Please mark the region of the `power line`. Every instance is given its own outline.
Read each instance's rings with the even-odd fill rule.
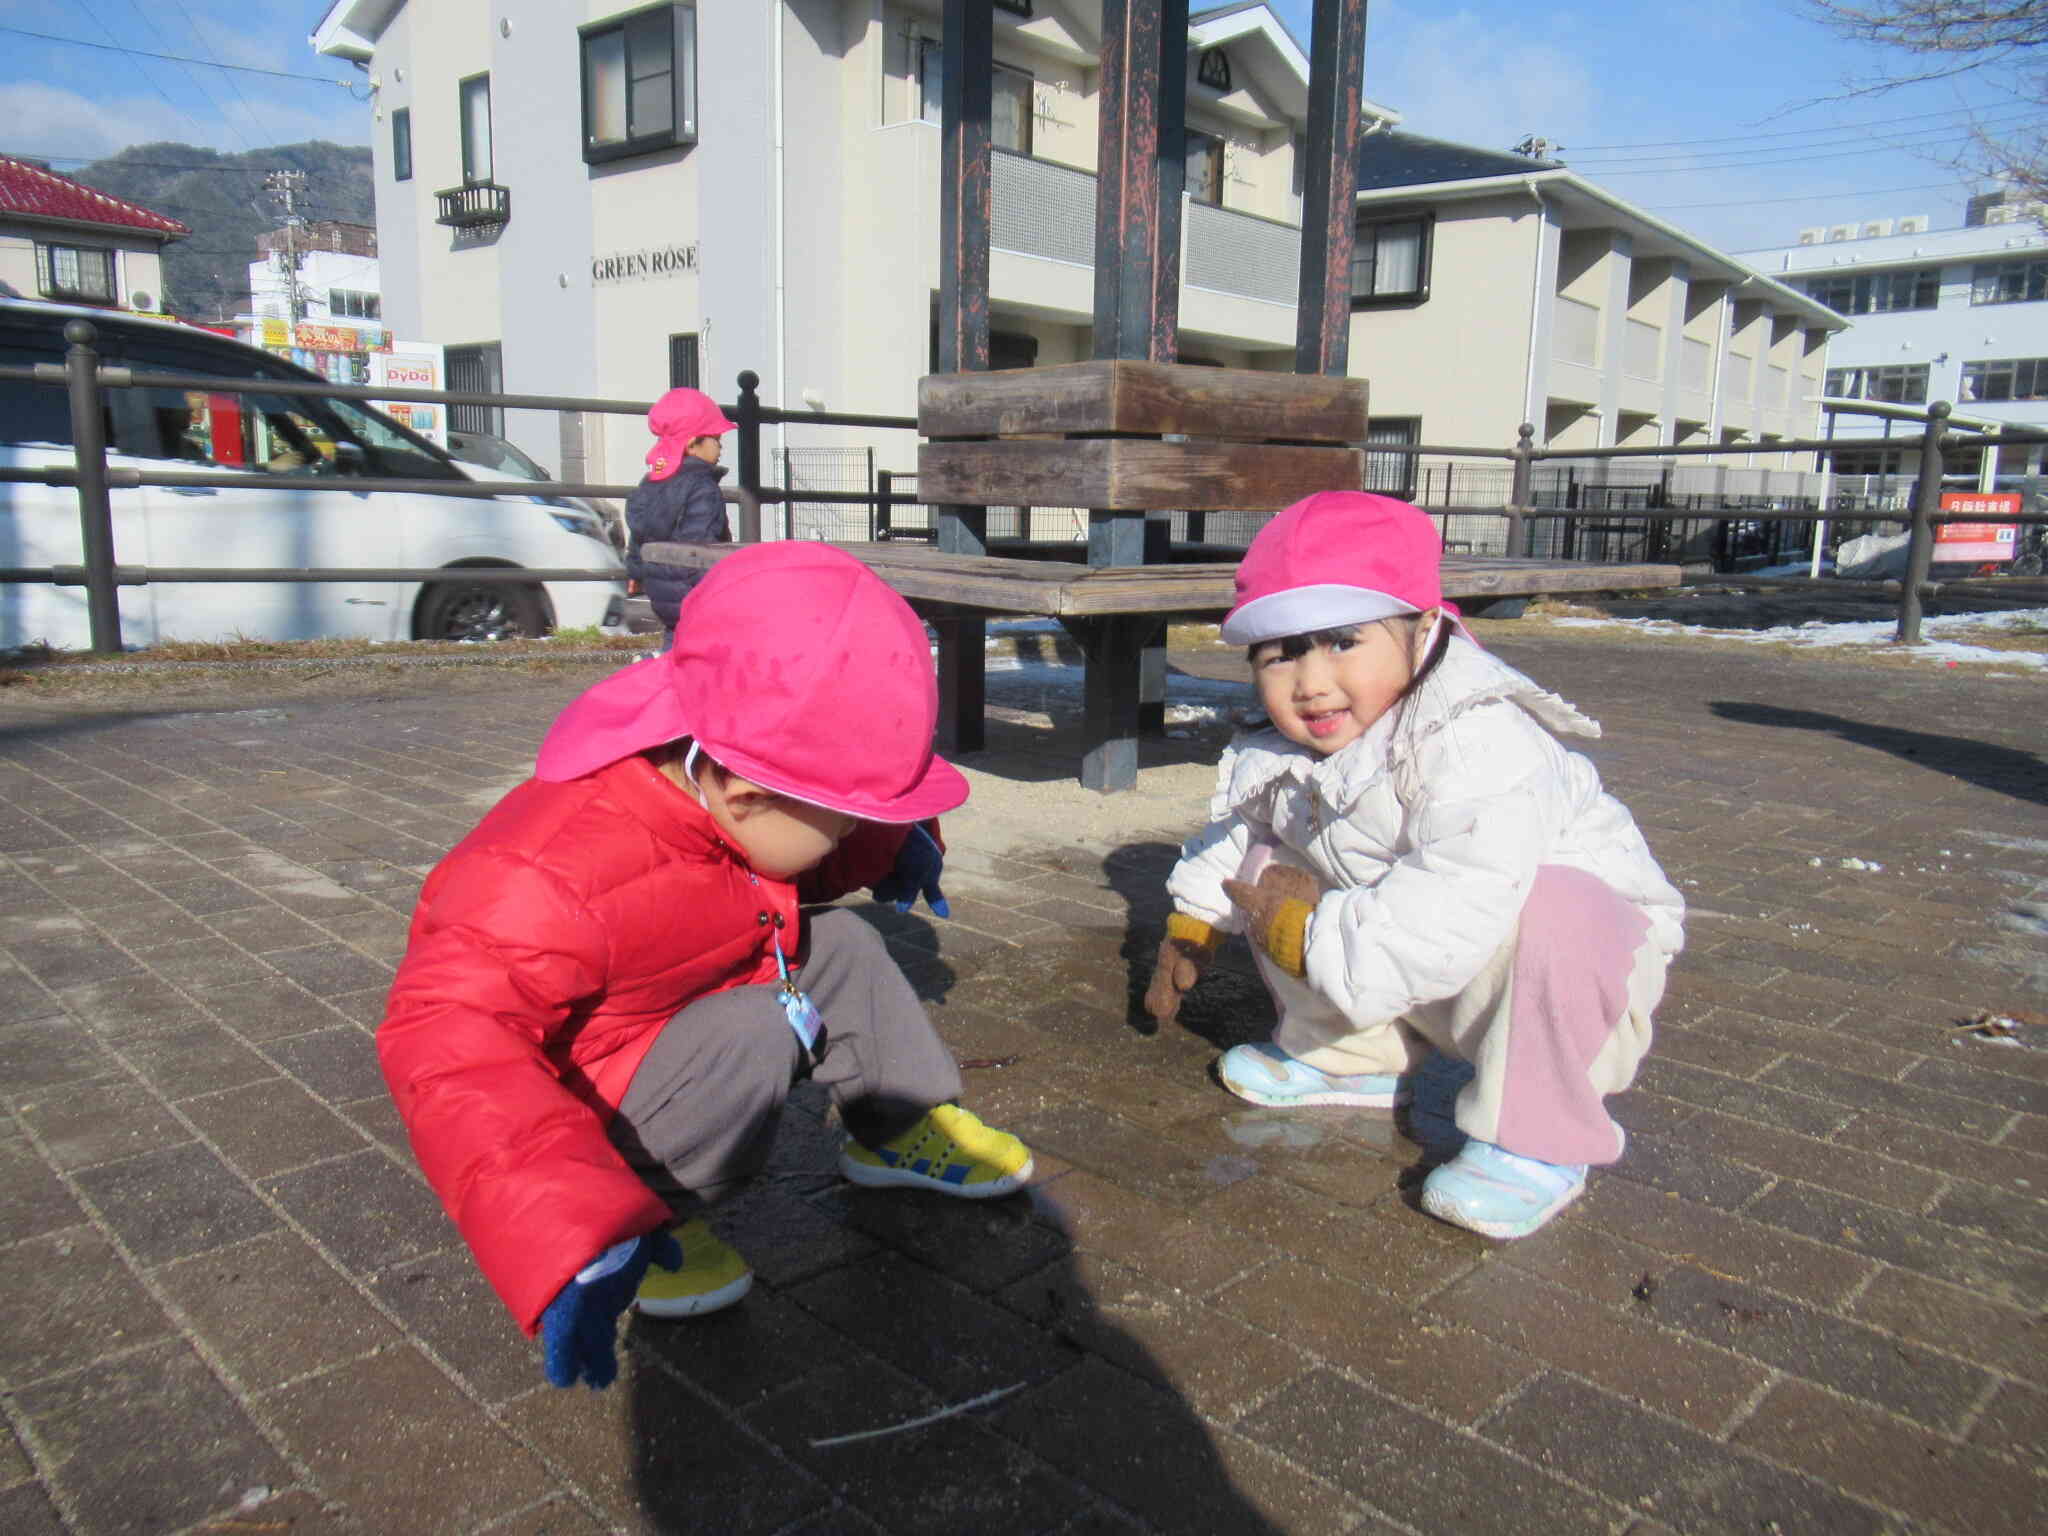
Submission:
[[[1878,128],[1930,118],[1973,117],[1978,109],[1965,107],[1918,114],[1903,114],[1885,119],[1854,123],[1843,123],[1814,128],[1678,141],[1651,141],[1635,144],[1583,145],[1578,147],[1585,152],[1688,147],[1705,144],[1736,142],[1751,142],[1767,138],[1798,137],[1847,131],[1863,128]]]
[[[1891,138],[1881,139],[1874,146],[1870,134],[1820,141],[1811,144],[1767,146],[1753,151],[1713,151],[1700,155],[1666,154],[1639,156],[1590,157],[1586,160],[1573,159],[1575,165],[1611,166],[1662,163],[1696,163],[1706,159],[1733,164],[1756,163],[1789,163],[1841,144],[1869,148],[1890,144],[1930,143],[1951,139],[1959,129],[1946,126],[1911,130]],[[1975,125],[2010,132],[2024,125],[2021,120],[2043,111],[2039,104],[2025,104],[1982,119]]]
[[[1919,140],[1896,140],[1867,145],[1863,148],[1808,155],[1798,155],[1775,159],[1730,161],[1725,163],[1613,169],[1577,166],[1572,167],[1604,180],[1619,177],[1648,175],[1675,176],[1716,171],[1738,171],[1787,164],[1799,164],[1880,154],[1910,153],[1942,141],[1938,138]],[[2031,121],[2006,125],[2006,133],[2030,131],[2048,124],[2048,118],[2036,118]]]
[[[241,90],[233,73],[226,73],[223,78],[243,108],[250,121],[265,138],[275,141],[276,136],[259,118],[253,106]],[[172,0],[198,43],[215,67],[220,63],[217,51],[210,45],[193,15],[181,0]]]
[[[1966,184],[1961,178],[1946,181],[1898,187],[1888,186],[1833,193],[1820,193],[1770,198],[1746,198],[1721,201],[1674,204],[1643,204],[1650,211],[1673,211],[1834,200],[1887,198],[1907,192],[1959,188]]]
[[[241,142],[245,149],[252,147],[244,128],[230,116],[222,102],[195,73],[190,63],[180,63],[184,74],[209,107]],[[127,0],[128,7],[153,37],[160,39],[164,36],[144,12],[137,0]]]
[[[0,24],[0,31],[50,42],[173,62],[193,64],[215,69],[330,85],[352,90],[353,82],[343,79],[224,63],[61,36]]]
[[[203,137],[204,127],[192,113],[178,104],[155,76],[145,68],[138,67],[137,73],[147,80],[173,111],[187,120]],[[85,0],[81,0],[82,7],[95,24],[111,38],[116,36]],[[111,45],[85,45],[97,47]]]

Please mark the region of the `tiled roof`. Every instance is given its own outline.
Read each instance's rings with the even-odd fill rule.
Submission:
[[[79,223],[132,229],[165,238],[191,234],[190,228],[178,221],[86,186],[73,179],[25,161],[0,155],[0,212]]]
[[[1395,129],[1364,135],[1359,146],[1359,191],[1524,174],[1561,168],[1556,162],[1429,138]]]

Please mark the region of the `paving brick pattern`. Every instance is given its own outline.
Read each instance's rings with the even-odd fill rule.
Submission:
[[[719,1216],[761,1278],[742,1307],[695,1325],[629,1324],[624,1379],[608,1394],[553,1392],[415,1173],[369,1041],[422,876],[527,764],[543,723],[588,675],[437,694],[432,680],[234,708],[0,714],[0,1520],[5,1532],[1255,1532],[2015,1532],[2048,1527],[2048,1049],[1989,1045],[1950,1027],[1979,1008],[2048,1007],[2048,788],[2040,685],[1724,651],[1553,639],[1504,647],[1607,723],[1594,753],[1695,909],[1650,1063],[1618,1108],[1630,1155],[1545,1233],[1501,1247],[1432,1223],[1413,1207],[1419,1149],[1383,1114],[1280,1115],[1231,1100],[1207,1076],[1216,1052],[1270,1024],[1245,954],[1228,951],[1173,1029],[1153,1033],[1131,1017],[1166,911],[1158,884],[1206,791],[1129,796],[1129,824],[1097,844],[1042,838],[992,850],[955,839],[952,924],[870,910],[967,1067],[971,1102],[1033,1143],[1040,1168],[1030,1195],[986,1207],[847,1188],[829,1171],[836,1135],[817,1097],[800,1092],[768,1174]],[[1062,778],[1064,742],[1010,727],[974,766],[1017,784]],[[1230,656],[1175,656],[1177,666],[1229,676]],[[857,1437],[984,1398],[919,1430]],[[1169,741],[1147,749],[1163,765],[1211,747]]]

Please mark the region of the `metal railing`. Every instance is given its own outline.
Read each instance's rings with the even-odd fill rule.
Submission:
[[[1920,436],[1887,438],[1887,449],[1918,452],[1918,470],[1909,506],[1782,505],[1783,498],[1754,497],[1761,505],[1699,505],[1726,496],[1724,473],[1719,492],[1673,496],[1673,467],[1678,460],[1739,452],[1826,453],[1856,439],[1787,439],[1764,445],[1651,445],[1597,449],[1535,447],[1533,426],[1524,423],[1512,448],[1374,442],[1368,446],[1368,484],[1379,485],[1389,459],[1444,459],[1443,502],[1426,505],[1452,550],[1582,560],[1669,561],[1706,541],[1703,553],[1721,563],[1741,530],[1879,521],[1910,522],[1908,570],[1900,591],[1899,638],[1916,642],[1936,527],[1944,523],[2048,525],[2048,513],[1942,515],[1939,506],[1947,447],[2048,443],[2048,431],[1949,429],[1950,405],[1936,403]],[[103,390],[141,388],[644,415],[653,402],[567,396],[427,390],[148,371],[101,363],[90,322],[68,322],[66,364],[0,368],[0,378],[67,388],[75,457],[72,466],[0,470],[0,481],[73,487],[79,496],[82,560],[79,564],[0,568],[0,582],[84,586],[93,650],[119,650],[118,588],[160,582],[428,582],[448,577],[445,568],[166,567],[123,565],[116,557],[108,492],[119,487],[245,487],[247,474],[201,470],[138,470],[108,465]],[[790,423],[861,429],[917,430],[915,417],[776,408],[761,404],[755,372],[740,372],[738,400],[725,408],[736,424],[738,536],[746,542],[764,537],[763,507],[858,508],[869,539],[934,538],[947,509],[932,509],[898,486],[916,477],[871,468],[861,488],[769,486],[762,481],[762,427]],[[622,498],[635,486],[594,482],[433,480],[351,474],[348,489],[484,498],[522,494]],[[1271,513],[1159,513],[1154,558],[1243,548]],[[1060,520],[1086,525],[1086,509],[997,507],[996,539],[1033,543],[1049,514],[1064,541],[1083,547]],[[463,582],[619,581],[618,569],[464,568]],[[1542,465],[1599,464],[1599,484],[1553,473],[1538,483]],[[1663,460],[1628,486],[1616,486],[1613,467],[1634,460]],[[331,481],[280,481],[280,489],[331,489]],[[928,514],[914,523],[897,520],[904,508]],[[1504,471],[1451,462],[1503,461]],[[1459,502],[1477,486],[1484,486],[1485,500]],[[1612,505],[1618,490],[1630,505]]]

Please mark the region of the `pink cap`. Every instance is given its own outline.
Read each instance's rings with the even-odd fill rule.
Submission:
[[[689,736],[717,761],[742,777],[798,799],[870,820],[909,824],[954,809],[969,796],[964,776],[932,751],[938,692],[926,628],[903,600],[857,559],[828,545],[806,541],[779,541],[742,547],[719,561],[682,601],[674,646],[665,656],[629,665],[585,691],[558,716],[540,748],[535,776],[548,782],[575,779],[635,753]]]
[[[736,424],[725,417],[718,405],[703,391],[681,386],[668,391],[653,405],[648,416],[648,427],[659,439],[646,456],[650,479],[664,480],[676,472],[691,442],[700,437],[716,437],[736,429]]]
[[[1231,645],[1248,645],[1442,607],[1455,619],[1458,610],[1443,599],[1440,582],[1441,540],[1433,521],[1417,507],[1384,495],[1327,490],[1292,504],[1259,531],[1240,563],[1235,578],[1236,602],[1222,624],[1221,639]]]

